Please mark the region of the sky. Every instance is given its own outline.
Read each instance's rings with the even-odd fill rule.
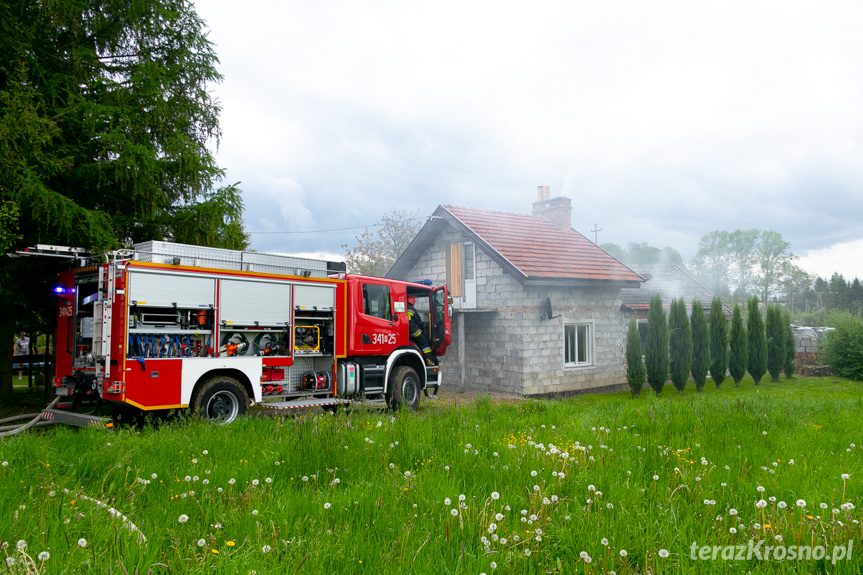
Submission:
[[[211,87],[222,108],[218,163],[244,192],[245,222],[254,250],[344,259],[345,245],[391,210],[407,210],[424,220],[441,204],[529,214],[540,184],[573,200],[573,227],[588,237],[623,245],[636,241],[678,250],[687,260],[695,254],[700,237],[712,231],[755,228],[779,231],[806,272],[863,277],[863,33],[863,3],[852,1],[657,1],[395,1],[195,0],[196,11],[206,21],[225,81]]]

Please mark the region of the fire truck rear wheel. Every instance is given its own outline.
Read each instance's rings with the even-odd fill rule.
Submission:
[[[237,379],[225,376],[216,376],[204,382],[196,393],[193,402],[193,408],[202,418],[223,425],[231,423],[239,416],[245,414],[249,401],[247,392]]]
[[[413,368],[407,366],[403,366],[396,369],[393,374],[391,381],[390,389],[387,395],[387,403],[394,410],[404,407],[412,410],[416,410],[419,404],[421,383],[419,377]]]

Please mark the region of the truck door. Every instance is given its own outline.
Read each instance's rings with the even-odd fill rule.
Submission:
[[[432,307],[430,315],[430,320],[432,328],[432,349],[436,355],[441,356],[445,354],[447,348],[451,341],[451,310],[446,285],[433,289],[432,296]]]
[[[390,286],[383,282],[379,283],[364,277],[360,282],[360,288],[355,296],[361,300],[357,304],[358,313],[357,323],[359,348],[357,351],[364,355],[386,355],[399,344],[399,327],[403,322],[393,309],[393,294]]]

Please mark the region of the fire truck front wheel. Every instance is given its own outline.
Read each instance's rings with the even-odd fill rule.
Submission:
[[[394,371],[391,378],[389,391],[387,394],[387,404],[394,410],[404,407],[413,410],[418,408],[421,384],[419,377],[413,368],[406,366],[401,366]]]
[[[237,379],[225,376],[216,376],[205,381],[195,395],[193,402],[193,409],[204,419],[224,425],[231,423],[239,416],[246,412],[249,401],[247,392]]]

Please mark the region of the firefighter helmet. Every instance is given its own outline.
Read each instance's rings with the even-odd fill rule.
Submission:
[[[407,299],[408,304],[412,306],[415,305],[415,300],[414,296],[408,296]]]

